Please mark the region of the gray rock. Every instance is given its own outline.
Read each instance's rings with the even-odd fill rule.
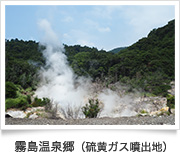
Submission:
[[[28,117],[31,119],[35,119],[38,118],[38,114],[37,116],[34,112],[34,114],[32,114]]]
[[[12,109],[11,109],[6,112],[6,116],[11,116],[13,118],[25,118],[26,117],[26,113],[23,111]]]

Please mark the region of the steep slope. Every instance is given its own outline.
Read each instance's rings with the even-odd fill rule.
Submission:
[[[155,88],[151,88],[147,86],[153,86],[157,87],[162,88],[171,80],[174,80],[175,66],[175,20],[171,20],[166,26],[156,29],[152,30],[149,34],[148,37],[140,39],[140,40],[131,46],[124,50],[118,53],[119,59],[120,59],[119,63],[116,64],[119,74],[117,75],[121,75],[122,78],[125,77],[132,79],[136,79],[141,80],[140,85],[142,83],[141,87],[143,86],[148,90],[155,90]]]
[[[119,56],[122,58],[127,55],[127,57],[131,58],[132,57],[134,62],[135,61],[139,63],[133,65],[133,63],[131,63],[134,67],[142,69],[147,69],[146,71],[154,72],[158,70],[163,72],[173,79],[174,79],[174,69],[175,43],[174,45],[175,37],[175,28],[174,26],[175,22],[174,20],[169,22],[166,26],[156,29],[152,30],[149,34],[147,38],[143,38],[141,39],[136,43],[121,52],[119,52]]]

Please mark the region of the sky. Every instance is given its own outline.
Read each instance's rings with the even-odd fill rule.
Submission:
[[[147,36],[149,32],[155,28],[161,27],[167,24],[171,20],[175,18],[175,7],[172,5],[45,5],[6,5],[5,12],[5,35],[6,39],[13,39],[17,38],[21,40],[34,40],[38,42],[42,40],[43,35],[43,31],[39,28],[38,24],[40,20],[45,19],[50,23],[52,28],[57,35],[61,43],[69,45],[80,45],[84,46],[95,47],[99,49],[110,50],[117,47],[122,47],[129,46],[136,42],[140,39]]]

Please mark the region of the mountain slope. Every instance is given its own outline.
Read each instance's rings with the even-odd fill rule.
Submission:
[[[174,79],[174,73],[175,63],[174,59],[175,53],[175,42],[174,44],[175,38],[175,25],[174,27],[175,22],[176,21],[172,20],[165,26],[157,29],[152,30],[149,34],[147,38],[143,38],[131,46],[124,50],[118,53],[119,57],[121,58],[121,62],[125,62],[124,65],[128,64],[124,59],[124,58],[133,59],[133,61],[131,61],[131,65],[132,65],[128,76],[134,76],[136,71],[142,70],[145,72],[151,72],[162,71],[162,72],[167,74],[170,78]],[[136,69],[134,73],[133,69]]]
[[[174,80],[175,66],[175,20],[172,20],[166,25],[160,28],[151,31],[146,38],[142,38],[134,44],[122,50],[115,54],[111,52],[107,52],[103,50],[99,50],[96,48],[92,48],[85,46],[83,47],[79,45],[72,46],[64,45],[65,51],[69,64],[77,75],[78,76],[90,76],[92,80],[101,79],[101,81],[108,83],[106,84],[113,83],[119,81],[122,83],[128,84],[132,89],[136,88],[140,88],[144,91],[151,92],[155,94],[164,94],[169,89],[168,85],[170,81]],[[42,53],[43,47],[39,47],[37,42],[29,41],[24,41],[16,39],[6,41],[6,80],[20,85],[25,88],[35,86],[38,82],[37,73],[37,69],[45,63]]]
[[[126,47],[117,47],[119,48],[115,48],[107,52],[110,52],[115,54],[121,51],[122,50],[128,48]]]
[[[121,80],[123,80],[125,76],[126,77],[127,77],[125,82],[129,82],[126,80],[130,79],[136,82],[140,86],[146,90],[156,93],[156,94],[164,91],[170,88],[166,85],[171,81],[169,80],[174,80],[175,74],[175,20],[171,20],[166,26],[156,29],[152,30],[149,34],[147,38],[143,38],[131,46],[124,50],[118,53],[121,62],[116,65],[117,66],[116,70],[118,70],[119,74],[117,75],[121,75],[120,81]]]

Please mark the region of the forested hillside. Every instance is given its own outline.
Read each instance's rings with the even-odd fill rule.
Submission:
[[[117,53],[124,49],[128,48],[126,47],[117,47],[119,48],[115,48],[109,51],[109,52],[117,54],[115,53]]]
[[[109,84],[119,81],[130,86],[130,92],[134,89],[140,89],[146,92],[150,92],[157,95],[166,95],[167,91],[170,87],[169,85],[170,81],[174,80],[175,66],[175,45],[174,41],[175,37],[175,20],[169,22],[166,26],[157,29],[153,29],[146,38],[143,38],[134,44],[122,50],[116,54],[95,48],[91,48],[86,46],[83,47],[79,45],[72,46],[64,45],[65,51],[68,61],[70,65],[73,69],[77,76],[84,76],[91,77],[93,81],[100,79],[101,81],[105,81]],[[38,82],[38,69],[46,63],[42,55],[43,46],[40,47],[37,42],[33,41],[26,41],[15,39],[10,40],[6,40],[6,81],[22,86],[24,89],[30,87],[35,89]]]
[[[15,39],[11,39],[13,40],[6,40],[6,81],[9,81],[22,86],[24,88],[32,87],[34,89],[37,84],[37,71],[41,65],[42,66],[45,62],[45,61],[42,55],[42,52],[38,51],[40,50],[40,48],[37,42],[33,41],[26,41]]]
[[[151,92],[155,94],[163,94],[169,88],[168,84],[170,80],[174,80],[175,66],[175,20],[168,22],[168,25],[164,26],[164,27],[152,30],[148,35],[148,37],[140,39],[139,41],[126,49],[118,53],[119,62],[112,67],[112,74],[117,75],[121,81],[132,84],[134,87],[139,86],[145,90]]]

